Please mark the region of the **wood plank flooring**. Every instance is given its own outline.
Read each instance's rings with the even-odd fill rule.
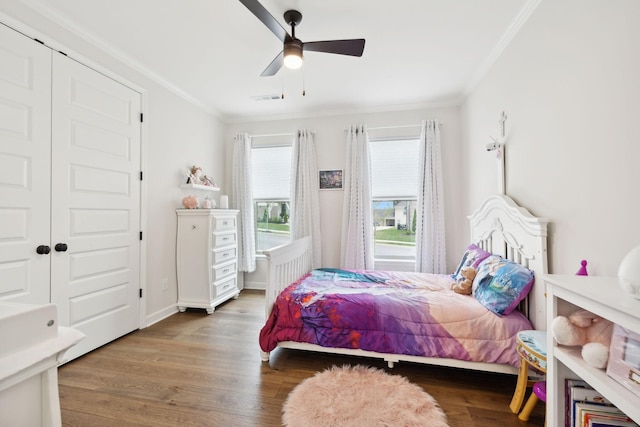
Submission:
[[[263,292],[244,290],[238,299],[227,302],[208,315],[202,310],[188,310],[174,315],[148,328],[134,332],[60,367],[59,384],[63,426],[89,427],[190,426],[231,426],[236,427],[281,426],[281,408],[289,392],[304,379],[333,365],[364,364],[377,367],[402,376],[419,385],[436,399],[447,415],[451,427],[519,427],[540,426],[544,425],[544,403],[538,404],[529,422],[521,422],[508,408],[515,384],[515,376],[483,373],[457,369],[402,363],[389,370],[384,362],[282,349],[273,352],[269,364],[261,362],[257,340],[258,333],[264,322]]]

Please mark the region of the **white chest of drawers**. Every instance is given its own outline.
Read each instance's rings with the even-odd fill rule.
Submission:
[[[177,272],[178,294],[177,308],[182,312],[189,308],[203,308],[210,314],[214,312],[216,306],[231,298],[237,298],[239,291],[237,283],[237,221],[238,211],[225,209],[177,209],[178,220],[177,233]]]

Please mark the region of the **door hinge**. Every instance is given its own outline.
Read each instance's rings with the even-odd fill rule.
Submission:
[[[140,171],[140,181],[143,181],[143,171]]]
[[[34,38],[35,41],[43,45],[44,45],[46,44],[42,41],[36,38]]]
[[[142,298],[143,296],[143,291],[140,287],[139,292],[139,297]]]
[[[143,233],[141,230],[139,233],[139,240],[142,241],[143,239]]]
[[[58,50],[59,53],[65,56],[68,56],[65,52],[59,51]]]
[[[140,121],[142,124],[143,120],[143,113],[140,113]]]

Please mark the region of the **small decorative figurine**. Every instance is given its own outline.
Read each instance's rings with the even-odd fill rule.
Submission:
[[[580,269],[576,272],[576,275],[583,276],[588,276],[587,268],[587,262],[586,260],[582,260]]]

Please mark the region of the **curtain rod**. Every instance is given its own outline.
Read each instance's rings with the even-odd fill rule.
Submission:
[[[370,127],[367,128],[368,131],[375,130],[385,130],[392,129],[413,128],[421,128],[422,124],[418,124],[414,125],[406,125],[390,126]],[[440,122],[438,124],[440,128],[444,123]],[[348,132],[348,128],[343,131]]]
[[[253,138],[273,137],[288,136],[295,136],[296,133],[294,132],[290,132],[292,133],[284,133],[264,134],[256,134],[256,135],[249,133],[249,135]]]
[[[370,130],[385,130],[390,129],[413,128],[419,128],[423,125],[419,124],[414,125],[405,125],[391,126],[369,127],[366,129]],[[248,133],[253,138],[275,137],[288,136],[295,136],[296,132],[290,132],[286,133],[262,134],[254,134]],[[444,123],[440,122],[439,124],[440,128]],[[343,131],[348,131],[348,128]]]
[[[418,125],[409,125],[389,126],[373,127],[369,127],[366,129],[371,130],[383,130],[390,129],[411,128],[419,128],[423,125],[419,124],[416,124]],[[439,127],[443,125],[443,123],[439,123]]]

